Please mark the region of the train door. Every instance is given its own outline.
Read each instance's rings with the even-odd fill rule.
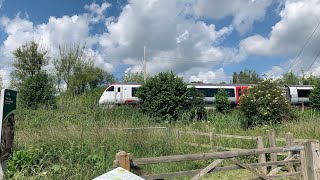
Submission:
[[[116,104],[120,104],[123,103],[123,86],[121,85],[117,85],[115,89],[115,100]]]
[[[241,94],[242,96],[243,92],[247,90],[249,88],[246,86],[236,86],[236,104],[239,104],[240,102]]]

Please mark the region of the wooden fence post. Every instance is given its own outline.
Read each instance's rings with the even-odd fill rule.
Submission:
[[[257,149],[262,149],[264,148],[264,144],[263,139],[261,136],[258,136],[257,139]],[[266,155],[264,154],[260,154],[259,157],[259,163],[265,163],[266,161]],[[262,173],[266,175],[267,173],[267,167],[265,166],[266,167],[261,167],[261,169]]]
[[[307,175],[309,179],[316,180],[320,180],[320,158],[319,141],[310,141],[306,142],[305,150],[307,171]]]
[[[118,166],[123,168],[129,171],[131,170],[131,166],[130,164],[131,158],[132,158],[130,153],[126,153],[125,151],[121,151],[117,153],[116,156],[116,161]]]
[[[272,128],[270,131],[269,129],[269,144],[271,148],[274,147],[276,147],[276,143],[275,132]],[[273,162],[277,161],[277,153],[271,153],[271,161]],[[277,166],[272,166],[272,169],[276,167]]]
[[[170,128],[167,127],[166,130],[167,146],[169,146],[170,142]]]
[[[294,144],[294,140],[293,133],[288,132],[288,134],[287,132],[285,137],[286,141],[286,146],[293,146]],[[290,173],[294,172],[294,169],[292,165],[289,165],[289,171]],[[292,154],[289,150],[288,155],[289,156]]]
[[[208,134],[210,134],[210,146],[212,150],[214,147],[215,142],[214,141],[214,131],[212,131]]]
[[[300,153],[301,168],[302,176],[302,180],[308,180],[307,167],[306,161],[306,157],[305,150],[301,150]]]

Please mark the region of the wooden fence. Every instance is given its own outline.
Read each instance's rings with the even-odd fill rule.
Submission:
[[[187,161],[200,160],[209,160],[213,159],[214,161],[202,169],[156,174],[139,174],[146,179],[162,179],[183,176],[191,176],[193,180],[198,179],[208,173],[212,173],[222,171],[227,171],[239,169],[245,169],[251,172],[257,176],[257,179],[272,179],[290,177],[297,177],[306,180],[320,180],[320,158],[318,154],[319,148],[319,141],[308,141],[302,146],[296,146],[278,147],[254,149],[246,149],[234,151],[230,151],[210,153],[206,153],[182,155],[165,156],[134,159],[132,154],[122,151],[116,154],[116,159],[114,163],[115,168],[119,166],[130,171],[133,169],[141,169],[141,166],[151,164],[155,164]],[[261,155],[276,153],[282,153],[285,152],[289,154],[284,160],[279,161],[275,161],[252,163],[248,164],[235,159],[240,156]],[[219,167],[223,161],[229,161],[236,165]],[[285,165],[292,168],[289,172],[285,173],[280,172]],[[262,167],[271,167],[270,171],[266,172],[260,169]]]

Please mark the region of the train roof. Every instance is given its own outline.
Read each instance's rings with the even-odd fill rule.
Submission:
[[[313,87],[313,85],[284,85],[287,87]]]

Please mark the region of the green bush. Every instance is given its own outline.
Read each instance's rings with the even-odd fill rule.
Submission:
[[[189,118],[193,120],[207,119],[207,112],[205,108],[204,109],[205,104],[203,94],[198,91],[195,87],[190,87],[192,88],[188,88],[188,103],[187,101],[188,109],[190,114]]]
[[[313,90],[311,92],[309,97],[310,99],[310,103],[311,107],[315,109],[320,110],[320,84],[318,81],[314,86]]]
[[[218,93],[215,95],[215,99],[214,104],[217,111],[222,113],[225,114],[229,113],[231,110],[231,104],[228,100],[228,93],[223,89],[219,89]]]
[[[195,96],[195,98],[189,98],[187,84],[183,80],[172,73],[166,73],[162,72],[155,76],[148,79],[142,86],[138,88],[137,95],[142,101],[141,107],[142,111],[152,116],[165,118],[170,120],[177,120],[180,114],[184,112],[189,112],[192,110],[197,111],[197,113],[203,113],[204,110],[200,107],[201,110],[195,108],[195,104],[196,105],[201,105],[203,98],[197,98],[195,92],[193,92],[192,96]],[[203,115],[197,116],[199,117]]]
[[[261,125],[276,124],[281,123],[286,120],[290,120],[294,119],[294,115],[292,110],[288,101],[284,96],[282,86],[279,81],[275,81],[270,79],[267,79],[248,89],[250,90],[244,92],[244,94],[240,99],[240,109],[245,114],[245,118],[242,122],[242,128],[250,128]]]
[[[25,80],[21,85],[21,87],[19,91],[19,96],[20,103],[23,107],[37,109],[37,108],[46,107],[55,107],[56,105],[56,100],[54,94],[55,92],[52,81],[46,72],[40,72],[32,76],[31,76],[25,79]]]

